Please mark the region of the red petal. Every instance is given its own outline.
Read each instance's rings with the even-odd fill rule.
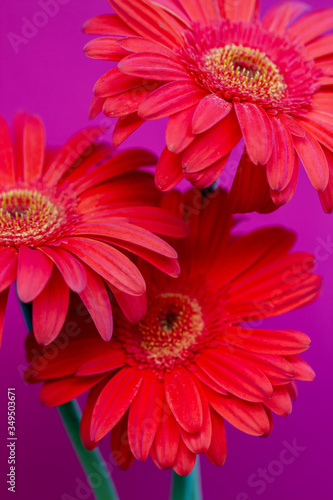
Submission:
[[[130,52],[138,53],[161,54],[178,62],[178,55],[173,51],[167,47],[163,44],[156,41],[134,36],[132,37],[122,38],[118,40],[117,44]]]
[[[165,376],[165,391],[167,401],[177,421],[186,432],[193,433],[198,432],[202,426],[203,416],[202,405],[200,395],[191,375],[185,368],[180,367],[171,372],[167,372]]]
[[[166,81],[183,80],[189,77],[186,70],[182,64],[176,60],[166,56],[148,52],[145,52],[137,54],[131,54],[125,57],[118,65],[119,70],[123,73],[129,75],[156,80]]]
[[[96,97],[94,97],[91,102],[89,109],[89,119],[91,120],[93,119],[101,113],[105,99],[101,99]]]
[[[293,20],[293,19],[301,14],[310,7],[304,3],[300,2],[291,2],[287,1],[289,2],[284,2],[270,9],[264,17],[262,21],[264,28],[268,29],[278,35],[283,33],[287,27]]]
[[[98,331],[103,339],[107,341],[111,339],[113,328],[113,320],[111,307],[109,297],[103,281],[100,276],[88,268],[86,268],[87,279],[87,283],[85,288],[79,295],[90,314]]]
[[[15,184],[15,172],[14,159],[13,148],[9,129],[4,118],[0,115],[0,185],[5,186],[9,186]]]
[[[116,287],[122,291],[134,295],[142,295],[145,291],[145,283],[141,274],[133,263],[123,254],[111,246],[99,241],[87,238],[79,237],[72,237],[68,239],[68,243],[62,243],[62,247],[77,256],[97,273]]]
[[[137,225],[125,222],[111,223],[101,223],[97,222],[87,223],[81,222],[83,223],[78,224],[73,232],[74,235],[83,236],[99,237],[100,236],[107,239],[107,241],[115,245],[120,244],[123,242],[129,242],[136,245],[170,258],[176,258],[178,253],[167,243],[158,236]]]
[[[223,120],[202,134],[199,135],[185,151],[182,162],[183,168],[186,172],[198,172],[211,165],[228,154],[234,148],[241,138],[241,132],[234,112],[230,112]]]
[[[251,435],[260,436],[268,432],[270,428],[270,422],[262,404],[244,401],[234,396],[225,396],[217,394],[207,388],[206,392],[210,406],[221,416],[236,428]]]
[[[98,79],[94,86],[94,89],[93,89],[95,96],[104,98],[117,95],[129,90],[136,88],[142,85],[142,79],[125,75],[121,73],[117,67],[115,67],[108,71]]]
[[[130,295],[125,294],[114,287],[110,287],[117,302],[123,313],[126,317],[131,323],[137,323],[145,314],[147,310],[147,299],[146,294],[141,296],[137,297]]]
[[[228,352],[223,352],[220,347],[218,351],[206,351],[196,362],[209,376],[229,392],[247,401],[256,402],[260,402],[269,398],[273,392],[272,386],[266,375],[252,363],[241,359],[239,357]]]
[[[46,345],[52,342],[60,332],[64,324],[67,314],[69,299],[69,290],[61,275],[57,269],[54,267],[50,278],[43,290],[33,301],[33,329],[37,342],[41,344]]]
[[[181,168],[182,153],[177,155],[169,151],[168,148],[165,148],[162,153],[158,161],[155,172],[155,183],[158,189],[163,191],[167,191],[174,188],[183,178],[182,167]]]
[[[94,17],[85,22],[83,26],[83,33],[88,34],[98,34],[105,35],[124,36],[133,35],[136,33],[128,27],[117,15],[113,14],[106,14]]]
[[[128,434],[127,427],[128,429],[128,418],[127,413],[114,427],[111,432],[111,448],[113,457],[116,463],[121,469],[126,470],[130,467],[134,460],[134,457],[132,453],[129,445]]]
[[[75,371],[77,376],[87,376],[103,373],[106,375],[116,369],[123,367],[127,364],[126,353],[123,349],[118,349],[115,345],[104,348],[96,344],[96,354],[94,351],[94,347],[90,339],[91,349],[90,357],[88,354]]]
[[[279,192],[286,188],[292,177],[295,157],[293,140],[290,133],[280,120],[273,117],[271,120],[274,136],[274,146],[272,155],[267,165],[267,178],[271,189]]]
[[[302,44],[304,44],[315,38],[328,30],[332,27],[333,19],[333,8],[323,8],[313,12],[312,12],[303,17],[292,25],[289,30],[290,35],[296,38]]]
[[[212,464],[216,466],[220,466],[224,465],[226,459],[227,453],[227,449],[225,429],[224,425],[223,418],[219,415],[212,409],[210,409],[211,414],[212,432],[212,438],[211,443],[209,448],[205,454],[208,459]]]
[[[230,191],[230,201],[233,213],[247,213],[255,211],[262,213],[268,213],[277,209],[276,205],[272,202],[265,167],[261,165],[255,165],[252,163],[245,150],[244,151]]]
[[[88,390],[99,382],[105,376],[104,375],[96,375],[89,377],[76,377],[70,376],[45,382],[43,385],[39,395],[39,400],[47,406],[58,406],[66,403],[74,399]]]
[[[111,378],[100,393],[95,405],[92,415],[91,432],[90,438],[95,441],[99,441],[103,437],[116,425],[123,416],[133,401],[138,391],[143,379],[143,371],[138,371],[136,367],[131,368],[124,368]]]
[[[86,286],[87,282],[87,275],[85,267],[71,254],[65,250],[57,247],[40,247],[41,252],[42,252],[46,255],[54,262],[68,286],[72,290],[78,293],[82,291]]]
[[[162,412],[164,393],[164,383],[158,379],[157,375],[149,372],[146,373],[139,390],[129,410],[128,427],[129,444],[132,452],[137,459],[142,461],[146,460],[155,437],[160,421]]]
[[[139,107],[139,105],[146,97],[150,95],[152,91],[148,85],[142,85],[112,97],[108,97],[105,101],[103,105],[103,112],[106,116],[111,117],[121,117],[130,114],[136,113]]]
[[[193,115],[197,106],[196,105],[191,107],[174,114],[170,116],[167,124],[166,133],[166,141],[169,151],[176,154],[180,153],[189,146],[194,139],[194,135],[191,131],[191,124]]]
[[[16,249],[9,247],[2,247],[0,250],[0,293],[7,289],[15,280],[17,276],[17,270],[18,252]]]
[[[168,13],[156,8],[156,6],[151,6],[145,3],[139,2],[128,4],[127,0],[108,0],[112,8],[120,17],[124,21],[128,27],[132,29],[135,33],[150,39],[157,39],[162,43],[170,47],[177,46],[182,42],[181,33],[179,22],[169,15]]]
[[[292,410],[292,404],[290,395],[286,386],[274,386],[274,392],[272,397],[270,401],[265,402],[265,406],[270,410],[278,415],[282,416],[286,416],[290,414]]]
[[[321,146],[319,144],[317,140],[310,134],[306,134],[305,137],[293,137],[295,148],[313,186],[316,190],[320,192],[324,191],[327,186],[329,177],[329,171],[326,157]]]
[[[320,37],[321,38],[315,40],[306,46],[306,52],[309,58],[313,58],[312,59],[330,54],[333,52],[332,45],[333,47],[333,35],[326,35],[328,36]]]
[[[166,401],[164,401],[162,414],[155,438],[154,447],[155,452],[159,465],[162,469],[166,469],[172,467],[176,459],[179,445],[179,430],[175,419]]]
[[[19,251],[17,281],[17,289],[18,295],[21,301],[26,303],[32,301],[39,295],[46,285],[51,276],[53,265],[52,260],[51,260],[39,250],[31,249],[25,246],[21,246]]]
[[[249,22],[254,20],[258,17],[259,5],[258,0],[248,0],[246,1],[227,1],[223,2],[224,6],[225,13],[227,18],[235,22],[244,21]]]
[[[25,123],[23,131],[23,139],[24,179],[27,183],[32,183],[38,180],[41,176],[44,164],[45,134],[43,124],[41,120],[38,117],[26,115]]]
[[[5,315],[7,304],[9,292],[9,288],[7,288],[7,289],[1,292],[0,293],[0,348],[1,346],[2,338],[4,323]]]
[[[146,120],[149,120],[166,117],[174,114],[196,105],[201,99],[207,95],[207,91],[200,88],[196,83],[190,81],[186,81],[182,81],[170,82],[151,93],[140,105],[138,111],[139,115]]]
[[[204,132],[213,126],[227,116],[234,106],[229,102],[220,97],[215,94],[209,94],[204,98],[200,101],[195,111],[192,122],[192,130],[193,134],[199,134]]]
[[[53,160],[44,176],[43,180],[49,184],[54,185],[58,183],[58,182],[67,171],[75,162],[79,157],[84,155],[91,146],[106,130],[102,127],[97,127],[95,128],[85,129],[79,132],[69,139],[65,144],[58,152]]]
[[[189,450],[196,454],[205,452],[208,450],[211,443],[212,435],[212,426],[209,405],[203,388],[200,382],[199,382],[193,377],[195,383],[200,395],[203,412],[203,423],[201,428],[198,432],[194,433],[189,433],[184,430],[179,425],[179,431],[184,443]]]
[[[101,389],[101,385],[102,386],[106,385],[104,381],[100,382],[102,383],[96,385],[89,391],[87,400],[83,410],[80,425],[80,435],[82,442],[86,449],[93,450],[98,444],[90,440],[90,426],[92,414],[93,409],[97,398]]]
[[[239,348],[259,354],[271,354],[286,355],[295,353],[299,353],[306,350],[309,346],[310,342],[310,338],[308,336],[301,332],[290,330],[281,330],[277,331],[269,330],[249,329],[238,326],[233,327],[229,327],[227,331],[226,338],[227,342]]]
[[[292,177],[289,183],[281,192],[277,192],[270,189],[270,193],[273,203],[278,207],[285,204],[289,202],[293,196],[295,192],[298,178],[299,165],[298,157],[295,150],[294,155],[294,165]]]
[[[119,118],[117,122],[113,132],[112,143],[114,147],[117,147],[126,139],[138,128],[144,123],[144,120],[139,117],[136,112]]]
[[[192,471],[194,467],[196,459],[196,455],[189,450],[184,443],[181,438],[180,441],[176,459],[175,463],[173,464],[173,468],[176,473],[181,476],[185,476],[189,475]]]
[[[296,355],[292,355],[290,356],[286,356],[286,360],[291,363],[296,372],[295,376],[295,380],[296,379],[304,381],[313,381],[315,377],[315,373],[313,370],[303,359]]]
[[[265,165],[271,156],[273,144],[273,134],[271,121],[266,112],[260,106],[250,103],[235,103],[234,105],[237,116],[244,138],[247,152],[252,162],[256,165],[259,163]]]
[[[97,38],[88,42],[84,47],[84,51],[87,56],[91,58],[102,60],[119,61],[129,53],[118,45],[114,37],[103,37],[101,38]]]
[[[327,186],[325,190],[319,194],[320,201],[323,208],[326,213],[332,213],[333,209],[333,156],[330,151],[323,147],[323,149],[329,168],[329,181]]]

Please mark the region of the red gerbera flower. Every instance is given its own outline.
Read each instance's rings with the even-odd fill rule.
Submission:
[[[74,315],[70,315],[84,330],[84,335],[70,340],[65,348],[57,348],[58,356],[50,358],[45,347],[34,359],[26,373],[29,382],[44,381],[39,400],[50,406],[63,404],[91,388],[81,423],[82,439],[86,447],[92,448],[111,430],[111,446],[116,462],[124,468],[129,467],[134,457],[144,461],[149,455],[161,469],[172,467],[179,474],[190,474],[198,453],[204,453],[213,464],[222,466],[226,457],[224,419],[245,433],[261,436],[269,434],[272,428],[271,412],[281,415],[289,414],[296,389],[294,380],[313,380],[313,370],[296,354],[306,350],[310,341],[306,334],[291,330],[275,331],[251,328],[251,322],[286,312],[309,303],[319,295],[321,278],[313,273],[314,257],[304,252],[288,253],[294,241],[294,233],[279,227],[265,228],[241,237],[229,239],[231,217],[225,202],[225,194],[221,190],[204,210],[198,209],[191,214],[191,235],[177,243],[182,270],[180,278],[173,280],[144,265],[148,299],[148,311],[138,324],[132,324],[117,314],[114,335],[110,343],[104,344],[95,332]],[[198,207],[194,192],[170,194],[168,207]],[[32,361],[31,338],[27,344],[28,358]]]
[[[141,273],[125,253],[130,252],[139,255],[170,275],[177,276],[179,272],[176,252],[165,242],[151,232],[180,236],[186,234],[184,223],[157,207],[160,197],[159,192],[154,189],[152,175],[137,170],[140,166],[155,164],[155,156],[138,148],[114,154],[108,145],[93,142],[103,131],[97,128],[85,130],[75,135],[56,153],[44,152],[44,129],[39,118],[19,113],[15,119],[15,153],[6,122],[0,117],[0,338],[10,285],[17,279],[17,292],[20,300],[27,303],[33,301],[33,326],[37,341],[46,345],[57,336],[63,326],[68,309],[69,289],[78,293],[91,315],[103,339],[109,340],[112,333],[112,315],[109,298],[104,282],[108,285],[130,319],[139,319],[145,311],[145,283]],[[129,310],[129,303],[134,310]]]
[[[92,103],[91,116],[95,116],[102,110],[108,117],[120,117],[112,138],[117,145],[146,120],[169,117],[166,133],[166,147],[156,169],[156,184],[162,191],[174,187],[184,176],[198,188],[207,187],[215,181],[225,167],[231,151],[243,136],[245,143],[245,151],[232,192],[235,202],[234,210],[239,212],[270,211],[290,200],[295,190],[298,173],[298,157],[302,162],[311,181],[318,193],[324,210],[331,213],[333,206],[333,170],[332,35],[321,36],[333,25],[333,7],[319,10],[297,19],[308,8],[301,2],[285,2],[271,10],[259,21],[259,2],[255,0],[241,0],[236,2],[211,0],[108,0],[116,14],[98,16],[85,23],[84,33],[108,35],[87,43],[85,50],[89,57],[117,61],[118,65],[100,78],[94,88],[95,97]]]

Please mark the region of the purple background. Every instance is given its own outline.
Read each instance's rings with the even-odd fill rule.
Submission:
[[[202,462],[204,500],[261,500],[321,499],[332,498],[332,385],[333,381],[332,360],[332,298],[333,290],[332,273],[333,249],[325,246],[325,242],[332,241],[332,219],[323,213],[317,196],[302,170],[296,194],[290,204],[271,216],[248,216],[248,223],[251,228],[278,223],[293,229],[299,234],[296,248],[313,252],[317,258],[317,271],[325,277],[322,295],[317,302],[303,309],[266,322],[267,327],[297,329],[306,332],[312,339],[312,347],[303,356],[315,369],[318,378],[312,383],[299,383],[299,395],[291,415],[286,418],[276,417],[274,433],[267,439],[254,438],[227,426],[228,458],[224,468],[215,468],[203,457]],[[94,82],[110,67],[109,63],[90,60],[84,56],[82,48],[89,38],[81,34],[81,26],[85,20],[95,15],[109,12],[107,0],[57,0],[58,12],[52,17],[39,16],[42,1],[1,1],[0,11],[1,33],[0,43],[1,57],[0,98],[2,114],[11,121],[15,110],[21,109],[41,115],[45,122],[49,144],[62,144],[70,135],[88,124],[87,114]],[[3,344],[0,354],[0,472],[1,499],[13,498],[7,491],[5,475],[8,471],[6,442],[7,387],[16,387],[17,399],[17,499],[56,500],[91,499],[93,495],[85,488],[78,491],[77,486],[86,484],[84,475],[65,434],[56,409],[43,408],[38,401],[38,386],[26,386],[20,377],[25,365],[23,343],[26,332],[13,292],[7,312]],[[149,459],[147,463],[136,463],[126,473],[113,466],[111,472],[122,500],[134,498],[149,500],[168,498],[170,472],[160,472]],[[126,146],[143,145],[159,153],[163,148],[165,121],[148,123],[126,142]],[[292,444],[294,440],[303,449],[293,463],[281,467],[277,462],[286,442]],[[11,32],[21,36],[28,19],[41,26],[14,49],[7,35]],[[269,482],[265,481],[265,491],[258,493],[259,485],[251,486],[247,481],[257,473],[259,468],[270,469]],[[109,460],[109,444],[106,438],[102,447],[105,458]],[[262,1],[264,11],[278,2]],[[100,115],[93,124],[102,124],[106,121]],[[330,6],[331,0],[322,1],[319,6]]]

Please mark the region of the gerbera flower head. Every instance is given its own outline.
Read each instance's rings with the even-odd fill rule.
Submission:
[[[259,2],[254,0],[227,1],[201,0],[179,2],[175,0],[108,0],[116,14],[99,16],[88,21],[84,28],[85,33],[107,35],[88,43],[85,49],[89,57],[117,61],[118,65],[100,78],[94,88],[95,97],[90,108],[92,118],[102,110],[106,116],[119,117],[113,136],[114,143],[119,144],[146,120],[169,117],[166,133],[166,147],[157,165],[156,184],[162,190],[173,188],[184,176],[197,188],[206,188],[217,179],[227,164],[231,152],[243,137],[245,145],[244,152],[232,189],[233,208],[234,212],[271,211],[290,200],[295,190],[298,174],[298,160],[302,162],[326,212],[333,211],[333,182],[332,35],[324,35],[333,24],[333,7],[304,14],[307,5],[297,2],[285,2],[273,8],[259,21]]]
[[[33,302],[32,312],[34,332],[38,341],[44,344],[51,342],[59,333],[65,321],[69,300],[69,290],[78,293],[91,315],[102,337],[109,341],[112,331],[112,313],[107,289],[112,291],[127,315],[133,320],[139,319],[145,311],[145,282],[139,270],[128,257],[129,253],[137,254],[170,275],[177,276],[179,271],[176,251],[152,232],[177,236],[186,234],[185,223],[158,207],[160,193],[154,188],[152,176],[146,172],[140,171],[140,167],[154,164],[156,159],[150,152],[135,148],[115,154],[110,146],[95,141],[104,130],[97,128],[84,130],[75,135],[58,151],[45,150],[43,124],[38,117],[18,113],[14,120],[15,140],[13,144],[5,120],[0,118],[0,327],[1,334],[10,284],[17,280],[17,294],[24,303]]]
[[[74,338],[51,360],[46,347],[33,355],[34,342],[32,335],[27,342],[28,359],[31,363],[25,375],[29,382],[44,381],[39,400],[50,406],[62,404],[90,389],[81,424],[81,436],[86,447],[92,448],[111,430],[111,447],[116,461],[123,468],[128,468],[134,459],[144,460],[150,455],[157,466],[163,469],[172,467],[179,475],[190,474],[198,453],[204,453],[213,464],[222,465],[227,457],[224,419],[242,431],[255,436],[266,436],[272,431],[272,414],[289,415],[296,392],[295,380],[313,380],[313,370],[297,355],[308,348],[310,340],[304,333],[291,330],[273,331],[263,328],[262,319],[289,311],[313,301],[319,295],[321,278],[313,273],[314,260],[312,255],[304,252],[288,253],[294,242],[294,234],[281,227],[268,227],[243,236],[229,235],[232,222],[224,192],[219,190],[203,210],[193,190],[182,195],[173,191],[165,202],[170,209],[180,207],[190,216],[191,233],[187,238],[175,243],[179,254],[182,272],[176,281],[144,265],[143,270],[147,284],[148,306],[146,315],[137,324],[132,324],[122,315],[116,314],[114,335],[110,343],[104,344],[94,330],[81,322],[83,334]]]

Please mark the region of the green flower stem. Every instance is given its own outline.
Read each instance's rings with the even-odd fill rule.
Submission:
[[[96,481],[96,486],[91,486],[95,494],[96,500],[119,500],[115,487],[112,482],[110,475],[101,455],[98,450],[88,451],[82,444],[79,431],[80,427],[81,413],[80,408],[76,400],[74,400],[58,407],[59,412],[74,449],[89,481],[90,475],[94,480],[94,484]],[[96,480],[96,474],[98,474],[98,480]]]
[[[58,407],[61,418],[68,435],[79,460],[86,474],[88,481],[90,477],[94,478],[94,482],[97,486],[93,486],[89,483],[94,493],[96,500],[119,500],[116,490],[107,468],[99,451],[98,450],[88,451],[83,445],[80,436],[80,429],[81,411],[76,399]],[[25,304],[20,302],[26,325],[30,332],[32,329],[32,308],[31,304]],[[100,478],[96,482],[96,473]]]
[[[192,472],[187,476],[181,476],[173,472],[172,489],[171,493],[170,500],[202,500],[201,478],[200,473],[200,466],[199,457],[197,457],[196,463],[194,468]]]

